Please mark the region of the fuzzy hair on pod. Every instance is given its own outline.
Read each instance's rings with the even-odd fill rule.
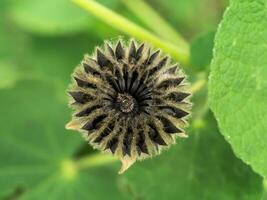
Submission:
[[[161,52],[161,50],[151,48],[148,44],[144,43],[138,44],[133,38],[128,42],[123,42],[120,38],[117,42],[113,43],[106,41],[102,48],[97,47],[93,55],[86,55],[80,64],[76,67],[72,76],[73,80],[68,90],[70,98],[70,106],[75,110],[71,120],[66,126],[67,129],[72,129],[81,132],[92,147],[117,156],[122,160],[122,167],[119,173],[123,172],[137,160],[157,155],[164,149],[175,143],[177,136],[184,137],[188,137],[183,129],[187,124],[186,120],[189,115],[192,105],[190,101],[190,86],[186,79],[185,75],[178,65],[172,61],[170,57]]]

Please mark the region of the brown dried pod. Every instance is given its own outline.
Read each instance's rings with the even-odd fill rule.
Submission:
[[[114,45],[106,41],[103,48],[96,48],[94,55],[90,56],[86,55],[83,61],[75,70],[73,74],[73,82],[70,86],[68,92],[70,95],[70,105],[75,111],[72,119],[66,126],[66,128],[80,131],[94,148],[116,155],[122,160],[122,167],[119,173],[123,172],[137,160],[153,156],[159,154],[163,148],[166,148],[175,142],[177,136],[183,137],[187,137],[183,129],[187,123],[185,119],[189,115],[192,105],[189,100],[191,94],[189,85],[184,74],[177,64],[172,64],[169,56],[163,55],[160,50],[154,50],[148,45],[144,43],[139,45],[133,39],[127,44],[120,40]]]

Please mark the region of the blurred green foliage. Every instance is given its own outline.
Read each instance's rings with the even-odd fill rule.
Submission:
[[[209,66],[210,62],[212,58],[214,42],[215,31],[208,31],[201,34],[200,34],[196,37],[195,37],[191,43],[190,54],[190,62],[195,68],[195,69],[200,71],[204,69]]]
[[[252,200],[259,199],[262,194],[262,179],[240,160],[236,158],[230,147],[219,133],[216,123],[211,113],[207,111],[207,87],[203,88],[194,98],[195,109],[188,139],[180,139],[175,146],[158,157],[138,163],[122,175],[117,175],[118,162],[101,166],[78,170],[75,165],[76,161],[84,157],[89,157],[97,153],[83,140],[79,134],[64,130],[65,123],[70,119],[71,111],[67,106],[67,100],[66,89],[70,80],[70,76],[74,68],[81,60],[85,53],[93,53],[95,45],[101,45],[103,40],[117,38],[122,34],[79,8],[67,0],[49,0],[45,1],[35,0],[0,0],[0,108],[1,112],[0,131],[0,199],[44,199],[48,200],[65,199],[117,199],[151,200],[156,199],[183,199],[190,200],[199,199],[222,200],[227,199]],[[196,56],[199,52],[203,57],[196,57],[192,64],[199,70],[206,71],[211,58],[211,36],[205,37],[201,33],[216,29],[227,4],[224,0],[213,1],[209,0],[200,1],[194,0],[148,0],[149,4],[189,41],[193,40],[192,47]],[[129,10],[125,6],[120,0],[98,0],[102,4],[133,21],[147,28],[146,24]],[[196,71],[189,69],[190,79],[194,82],[198,77]],[[122,35],[125,39],[130,36]]]
[[[11,19],[18,25],[27,30],[38,34],[47,35],[64,35],[78,33],[82,31],[86,31],[90,27],[94,27],[95,22],[92,18],[88,18],[88,14],[77,7],[70,1],[62,0],[51,0],[41,1],[29,0],[13,1],[11,0],[10,5],[10,11]],[[109,7],[115,7],[117,1],[100,0],[100,2]]]
[[[161,0],[149,0],[149,1],[155,9],[162,13],[163,16],[181,33],[187,38],[190,38],[194,36],[199,33],[216,28],[221,19],[221,17],[225,9],[228,4],[228,0],[216,0],[218,1],[210,0],[165,0],[167,1]]]

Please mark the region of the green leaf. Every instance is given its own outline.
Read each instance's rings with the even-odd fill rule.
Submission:
[[[63,82],[65,88],[70,81],[70,75],[72,74],[73,70],[81,61],[86,53],[92,54],[93,48],[97,43],[97,37],[93,40],[85,35],[79,35],[77,36],[68,37],[60,38],[47,38],[33,37],[32,42],[29,53],[25,58],[25,67],[27,67],[28,72],[32,74],[38,74],[39,76],[46,77],[50,79],[55,79]]]
[[[79,134],[68,131],[66,131],[64,127],[70,116],[69,110],[65,102],[61,101],[53,85],[45,82],[35,81],[21,81],[17,83],[15,88],[8,90],[0,90],[0,97],[1,101],[0,108],[1,112],[0,141],[0,199],[7,197],[20,197],[20,199],[42,199],[46,200],[65,199],[121,199],[116,184],[116,179],[117,173],[112,164],[108,167],[90,168],[85,171],[80,171],[75,168],[75,156],[84,142]]]
[[[89,28],[90,24],[94,23],[94,19],[85,12],[80,9],[76,6],[69,0],[47,0],[43,1],[29,0],[22,0],[18,1],[12,1],[13,5],[11,6],[10,13],[11,16],[14,21],[23,28],[31,32],[43,35],[56,35],[71,34],[83,31]],[[116,1],[114,0],[99,0],[100,2],[105,4],[108,6],[115,7]]]
[[[0,60],[10,60],[8,61],[15,60],[14,65],[16,62],[20,63],[23,56],[28,49],[29,41],[29,36],[24,33],[21,31],[6,19],[5,13],[0,11],[0,45]]]
[[[263,176],[267,178],[267,122],[267,78],[267,53],[266,49],[267,43],[267,22],[266,18],[267,14],[266,4],[266,0],[257,0],[253,1],[245,0],[234,0],[231,4],[225,15],[215,40],[215,52],[212,64],[209,86],[209,90],[210,105],[215,115],[222,133],[226,139],[232,146],[236,155],[252,166],[252,168]]]
[[[202,121],[196,121],[193,125],[188,139],[184,140],[178,140],[176,145],[171,148],[168,152],[163,152],[162,155],[136,164],[130,169],[126,173],[120,180],[121,187],[131,196],[135,199],[144,199],[148,200],[161,199],[168,199],[172,200],[177,199],[189,200],[196,199],[237,200],[254,200],[260,198],[262,191],[262,179],[256,174],[246,165],[234,156],[229,145],[224,140],[218,132],[215,121],[211,115]]]
[[[29,37],[22,32],[18,30],[14,27],[12,23],[9,23],[7,19],[6,21],[5,12],[1,10],[6,7],[4,5],[0,5],[0,25],[1,23],[0,30],[0,85],[0,89],[8,88],[12,87],[15,83],[20,77],[19,71],[23,71],[23,69],[18,67],[22,62],[22,60],[25,60],[25,52],[27,52],[29,43],[28,41]],[[0,3],[3,3],[6,5],[6,1]]]
[[[8,0],[1,0],[0,3],[0,9],[1,13],[5,12],[7,7],[8,7]]]
[[[199,35],[191,42],[190,51],[190,61],[193,66],[198,70],[202,70],[209,65],[212,59],[212,52],[214,44],[214,41],[215,31],[207,31],[209,32],[205,32]]]
[[[2,62],[0,59],[0,90],[4,88],[8,88],[12,87],[15,83],[18,77],[17,70],[13,65],[7,62]]]

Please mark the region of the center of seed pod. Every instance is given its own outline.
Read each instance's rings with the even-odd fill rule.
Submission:
[[[129,94],[124,93],[124,94],[119,93],[117,97],[117,102],[118,102],[120,106],[120,110],[125,113],[129,113],[129,112],[133,111],[135,103],[135,99]]]

